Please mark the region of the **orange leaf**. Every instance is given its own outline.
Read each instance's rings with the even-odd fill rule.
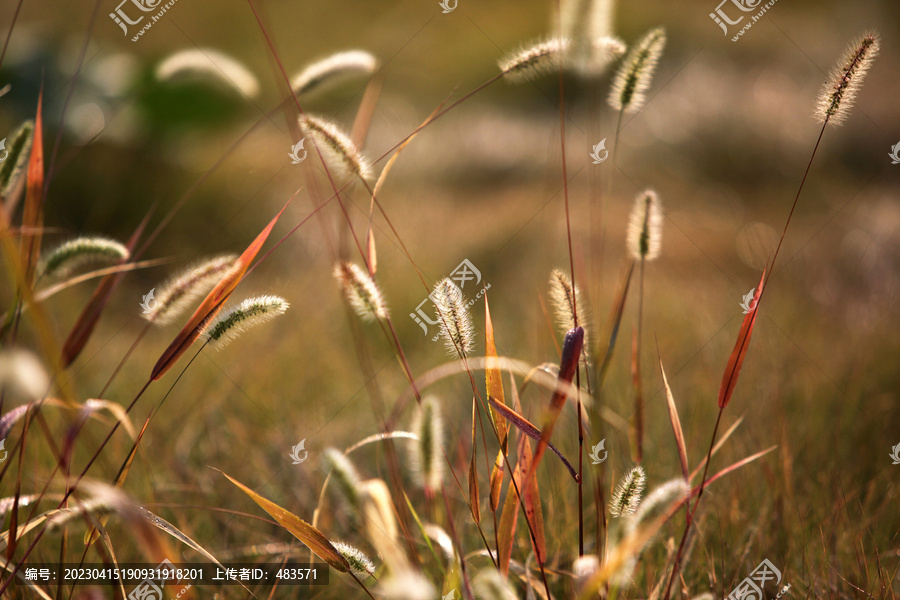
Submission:
[[[758,305],[763,289],[765,278],[765,269],[759,281],[753,303],[753,309],[745,316],[734,348],[729,358],[723,377],[718,396],[718,406],[723,409],[729,402],[734,391],[749,345],[752,332],[758,313]]]
[[[495,398],[500,404],[505,404],[504,392],[500,368],[487,366],[485,369],[486,389],[489,398]],[[485,292],[485,323],[486,337],[485,356],[490,359],[498,357],[495,341],[493,326],[488,304],[487,296]],[[495,414],[494,410],[490,408],[490,413],[498,433],[501,448],[504,455],[507,451],[507,444],[508,426],[506,422]]]
[[[23,264],[23,271],[27,284],[31,287],[41,247],[43,216],[44,166],[42,131],[42,100],[43,90],[40,91],[34,127],[32,147],[26,173],[26,199],[23,212],[22,229],[31,233],[23,236],[21,249]]]
[[[287,203],[262,231],[235,262],[235,267],[227,273],[207,296],[159,359],[153,369],[151,375],[151,380],[155,381],[162,377],[201,334],[206,323],[220,311],[224,303],[245,275],[249,266],[265,242],[271,231],[287,206]]]

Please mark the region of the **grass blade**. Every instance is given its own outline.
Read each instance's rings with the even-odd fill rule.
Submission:
[[[684,436],[673,394],[669,385],[661,359],[659,357],[659,364],[666,392],[667,402],[670,421],[678,450],[681,465],[684,477],[688,480],[688,461]]]
[[[758,303],[763,291],[765,279],[765,269],[761,276],[754,299],[753,309],[745,316],[734,348],[729,358],[718,394],[718,406],[723,409],[729,402],[733,393],[748,349],[751,336],[758,312]]]
[[[28,231],[29,235],[23,235],[21,244],[22,262],[22,268],[27,286],[31,287],[40,252],[43,220],[44,167],[44,158],[42,136],[42,89],[39,95],[34,127],[32,146],[26,173],[26,193],[22,224],[23,231]]]

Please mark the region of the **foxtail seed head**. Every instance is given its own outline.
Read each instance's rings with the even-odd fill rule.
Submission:
[[[612,85],[608,102],[613,109],[629,113],[638,111],[643,105],[646,99],[644,94],[650,86],[652,78],[666,42],[666,34],[664,28],[658,28],[649,32],[631,49],[617,73]]]
[[[111,264],[129,258],[130,254],[127,248],[119,242],[101,237],[81,237],[65,242],[49,253],[42,261],[39,271],[43,276],[66,275],[83,266],[93,263]]]
[[[371,174],[369,165],[348,136],[335,125],[322,119],[304,114],[299,120],[299,124],[305,135],[311,136],[315,140],[316,146],[319,150],[329,169],[333,171],[335,175],[343,177],[351,175],[356,175],[365,180],[369,178]]]
[[[388,315],[388,310],[381,291],[370,275],[355,264],[345,261],[337,264],[334,270],[334,275],[338,281],[347,300],[355,312],[365,321],[370,321],[376,319],[385,320]]]
[[[361,550],[347,543],[338,541],[332,543],[336,550],[346,559],[350,566],[350,569],[353,573],[360,581],[364,581],[375,574],[375,566],[372,560],[367,557]]]
[[[235,339],[246,330],[256,325],[264,323],[285,312],[289,306],[288,302],[281,297],[269,295],[266,295],[247,299],[218,317],[204,330],[209,343],[218,342],[217,346],[223,347]]]
[[[513,82],[520,82],[536,78],[558,67],[560,56],[566,52],[570,44],[568,39],[552,38],[509,56],[499,62],[499,66],[504,77]]]
[[[417,481],[424,489],[432,491],[438,490],[442,484],[444,459],[442,450],[443,436],[443,422],[437,400],[433,397],[426,397],[419,408],[414,421],[412,430],[419,439],[412,445],[411,458],[412,468]]]
[[[616,517],[628,516],[634,514],[641,502],[642,494],[646,484],[646,474],[642,466],[636,466],[621,480],[614,493],[611,499],[609,508],[611,516]]]
[[[466,355],[474,349],[474,328],[461,290],[450,278],[445,278],[437,284],[431,296],[436,306],[436,316],[449,353],[453,355]]]
[[[235,59],[221,52],[207,48],[198,48],[176,52],[169,56],[158,65],[156,71],[157,80],[166,81],[180,78],[211,79],[248,97],[255,97],[259,92],[260,86],[258,80],[249,69]]]
[[[370,53],[360,50],[351,50],[336,53],[309,65],[292,79],[291,86],[297,96],[323,91],[336,85],[358,74],[372,74],[378,66],[378,60]]]
[[[828,79],[820,93],[815,114],[818,121],[825,124],[840,125],[846,120],[865,77],[880,49],[880,36],[874,32],[865,34],[848,47],[842,60],[832,70]]]
[[[662,215],[657,194],[651,190],[646,190],[637,196],[630,217],[627,235],[627,248],[634,259],[649,261],[656,259],[660,255],[662,228]]]
[[[172,323],[176,319],[197,300],[208,292],[230,269],[234,267],[236,255],[228,254],[207,259],[194,264],[167,281],[158,289],[155,303],[150,311],[142,314],[143,318],[157,325],[166,325]]]

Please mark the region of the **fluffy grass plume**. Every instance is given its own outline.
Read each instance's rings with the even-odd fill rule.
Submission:
[[[560,24],[563,37],[572,40],[565,61],[568,66],[581,75],[590,77],[602,74],[609,64],[621,56],[626,49],[621,40],[612,36],[613,26],[614,0],[567,0],[562,3],[560,13]]]
[[[343,499],[355,512],[362,509],[360,478],[355,468],[349,459],[341,452],[333,448],[327,448],[324,454],[323,459],[325,470],[329,472]]]
[[[649,87],[659,59],[666,43],[666,34],[664,28],[657,28],[646,34],[630,51],[616,75],[611,88],[608,102],[613,109],[622,111],[626,113],[635,112],[641,108],[646,100],[645,93]]]
[[[466,355],[474,349],[474,328],[461,290],[450,278],[446,278],[437,283],[431,296],[436,306],[436,316],[449,353],[455,356],[459,354]]]
[[[657,194],[651,190],[646,190],[637,196],[630,217],[626,241],[628,250],[634,259],[650,261],[658,258],[661,248],[662,224],[662,215]]]
[[[558,62],[560,55],[566,52],[570,44],[568,39],[553,38],[536,44],[526,49],[506,57],[499,62],[499,66],[504,77],[512,82],[519,82],[536,78],[551,71],[558,66]]]
[[[590,348],[586,325],[586,304],[583,300],[580,290],[577,286],[573,286],[567,275],[558,269],[554,269],[551,274],[550,281],[550,298],[554,308],[558,326],[563,334],[576,326],[575,319],[575,309],[578,308],[579,324],[585,329],[583,348]]]
[[[39,271],[42,276],[65,276],[79,268],[92,263],[111,264],[129,258],[130,254],[127,248],[117,241],[99,237],[80,237],[65,242],[49,253],[43,258]]]
[[[284,313],[289,306],[288,302],[281,297],[269,295],[265,295],[247,299],[217,318],[205,331],[206,336],[210,343],[216,342],[219,347],[223,347],[232,341],[242,333],[253,326],[267,322]]]
[[[686,498],[690,490],[688,483],[682,478],[677,478],[662,484],[653,490],[639,506],[633,515],[632,523],[634,528],[639,526],[653,517],[657,516],[670,507],[673,503],[678,502]]]
[[[365,555],[361,550],[347,543],[338,541],[332,543],[336,550],[346,559],[350,566],[350,569],[356,577],[362,581],[374,575],[375,571],[375,566],[372,560]]]
[[[309,65],[293,78],[291,82],[292,89],[297,96],[306,95],[315,92],[323,92],[358,74],[372,74],[378,66],[378,60],[370,53],[360,50],[350,50],[336,53]]]
[[[150,312],[142,313],[142,317],[158,325],[167,325],[173,322],[189,307],[212,289],[212,288],[235,263],[236,256],[230,254],[215,257],[198,262],[186,268],[160,286]]]
[[[487,567],[476,575],[473,580],[472,585],[474,598],[485,600],[517,600],[517,597],[505,579],[496,568]]]
[[[642,494],[646,484],[646,475],[644,470],[641,466],[633,467],[630,472],[623,477],[612,496],[609,507],[611,516],[616,517],[621,517],[633,514],[637,511],[641,501]]]
[[[16,401],[20,400],[27,402],[44,398],[50,390],[51,380],[40,360],[31,351],[12,347],[0,350],[0,396]],[[0,419],[0,429],[3,429],[3,421]]]
[[[347,135],[340,130],[337,126],[320,118],[307,115],[302,115],[299,120],[300,126],[304,133],[314,139],[319,150],[329,169],[337,176],[346,177],[352,174],[367,180],[371,174],[370,166]]]
[[[843,58],[832,70],[820,93],[815,114],[820,123],[839,125],[846,120],[865,77],[880,49],[880,36],[874,31],[865,34],[848,47]]]
[[[443,436],[443,422],[437,400],[431,396],[424,398],[414,419],[412,430],[418,437],[418,441],[411,445],[411,463],[416,482],[425,489],[432,492],[439,489],[442,483],[444,459],[442,450]]]
[[[207,48],[198,48],[177,52],[169,56],[156,67],[156,79],[163,81],[169,81],[177,79],[185,79],[212,80],[238,91],[248,97],[254,97],[258,94],[260,87],[256,77],[242,64],[224,53]]]
[[[354,263],[344,261],[337,264],[334,270],[334,275],[338,281],[347,300],[355,312],[365,321],[370,321],[376,319],[385,320],[388,315],[388,310],[381,291],[370,275]]]
[[[4,162],[0,163],[0,196],[7,198],[20,178],[29,155],[33,139],[34,121],[28,120],[23,123],[7,141],[9,145],[6,149],[7,155]]]

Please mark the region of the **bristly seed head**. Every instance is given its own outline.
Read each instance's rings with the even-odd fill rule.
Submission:
[[[377,318],[381,320],[388,319],[388,310],[381,291],[371,276],[355,264],[346,261],[336,264],[334,271],[334,275],[338,281],[346,298],[355,312],[365,321],[371,321]]]
[[[412,469],[417,481],[424,489],[432,491],[440,489],[442,483],[444,459],[442,450],[443,440],[443,422],[437,400],[430,396],[423,399],[417,413],[413,424],[412,431],[418,439],[411,447],[411,459]]]
[[[646,475],[644,470],[640,465],[632,469],[620,482],[611,499],[609,508],[611,516],[616,517],[628,516],[634,514],[640,504],[642,494],[646,484]]]
[[[159,287],[152,310],[142,314],[143,318],[157,325],[166,325],[172,323],[176,319],[197,300],[211,289],[228,271],[234,267],[236,256],[229,254],[206,259],[188,267]]]
[[[288,302],[281,297],[268,295],[246,299],[238,305],[217,318],[205,329],[205,334],[210,343],[217,342],[219,347],[223,347],[232,341],[244,331],[253,326],[270,321],[275,317],[284,313],[289,306]]]
[[[336,53],[309,65],[292,79],[291,86],[297,96],[308,94],[315,91],[323,91],[356,74],[372,74],[378,66],[378,60],[370,53],[360,50],[351,50]]]
[[[558,269],[554,269],[551,274],[550,281],[550,297],[554,307],[559,328],[563,334],[576,326],[575,319],[576,308],[579,319],[577,324],[585,328],[583,348],[588,349],[589,345],[586,324],[586,304],[583,300],[580,290],[577,286],[573,286],[568,276]]]
[[[641,260],[650,261],[658,258],[661,248],[662,222],[662,215],[657,194],[651,190],[647,190],[637,196],[630,217],[627,235],[627,249],[635,260]]]
[[[327,165],[336,175],[344,177],[354,174],[365,180],[369,178],[371,174],[369,164],[362,156],[349,137],[335,125],[322,119],[304,114],[299,120],[299,124],[305,135],[309,135],[313,138]]]
[[[47,255],[42,261],[39,271],[42,276],[67,275],[75,270],[88,264],[95,263],[111,264],[129,258],[130,254],[127,248],[119,242],[101,237],[80,237],[65,242]]]
[[[350,569],[353,573],[360,581],[364,581],[369,577],[374,576],[375,568],[373,561],[366,556],[362,551],[351,545],[344,542],[337,541],[332,544],[338,552],[346,559],[350,566]]]
[[[445,340],[445,344],[450,354],[455,356],[460,355],[465,356],[474,349],[474,328],[461,289],[450,278],[446,278],[437,283],[431,296],[436,308],[436,317],[440,325],[441,333]]]
[[[875,32],[871,32],[864,35],[847,48],[844,58],[832,69],[829,79],[823,87],[820,93],[815,115],[819,123],[839,125],[846,120],[865,77],[880,49],[880,36]]]
[[[551,71],[558,66],[560,55],[566,51],[569,46],[569,39],[553,38],[511,55],[499,62],[499,66],[504,77],[513,82],[519,82],[534,78]]]
[[[360,478],[354,466],[345,454],[333,448],[327,448],[323,458],[326,472],[329,472],[337,487],[343,499],[354,514],[362,510],[362,498]]]
[[[611,88],[608,102],[613,109],[628,113],[635,112],[641,108],[646,100],[645,93],[649,87],[659,59],[666,43],[666,34],[664,28],[657,28],[646,34],[632,49],[626,57],[615,78]]]

